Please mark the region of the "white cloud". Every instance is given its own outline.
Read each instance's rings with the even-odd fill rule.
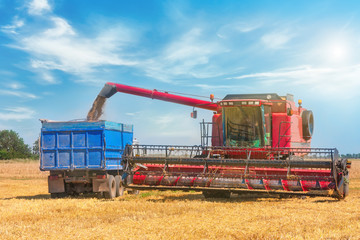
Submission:
[[[243,89],[241,90],[252,88],[252,87],[245,85],[238,84],[234,85],[228,84],[230,85],[220,85],[216,84],[212,85],[206,84],[195,84],[191,86],[194,86],[208,91],[211,90],[211,91],[218,90],[224,90],[231,91],[239,89]]]
[[[50,5],[49,4],[47,0],[33,0],[27,5],[28,9],[28,13],[32,15],[40,15],[46,12],[50,12],[52,10]]]
[[[227,24],[223,26],[218,30],[217,35],[219,37],[225,39],[230,37],[234,35],[234,34],[243,33],[248,33],[254,31],[259,28],[263,25],[261,22],[252,22],[252,23],[241,21],[234,21],[234,22]]]
[[[32,109],[24,107],[15,107],[11,108],[6,108],[2,110],[4,111],[0,111],[0,119],[4,121],[15,120],[15,121],[19,121],[33,118],[35,113]]]
[[[24,85],[18,82],[11,82],[7,84],[8,87],[12,89],[17,90],[25,87],[24,86]]]
[[[273,85],[281,82],[282,86],[303,86],[317,94],[321,94],[325,95],[334,94],[345,98],[349,98],[360,95],[359,88],[360,90],[360,83],[359,79],[360,73],[360,65],[353,65],[351,66],[332,68],[305,66],[301,66],[292,68],[280,69],[273,71],[241,75],[232,79],[253,79],[260,80],[262,84]]]
[[[47,72],[42,72],[41,75],[43,80],[45,80],[45,82],[49,84],[53,84],[58,83],[51,73]]]
[[[3,26],[1,27],[1,31],[5,32],[6,33],[14,34],[18,34],[17,29],[23,27],[24,25],[24,21],[20,19],[16,16],[13,19],[12,24]]]
[[[128,116],[134,117],[138,115],[139,115],[140,112],[128,112],[124,114]]]
[[[36,95],[29,93],[21,91],[9,90],[5,90],[1,89],[0,91],[0,95],[7,96],[14,96],[22,98],[27,98],[34,99],[39,98]]]
[[[116,25],[102,31],[95,37],[91,38],[79,36],[71,26],[65,19],[57,17],[53,17],[49,20],[54,26],[39,33],[34,33],[18,39],[17,44],[13,47],[21,49],[27,52],[31,55],[31,67],[37,70],[35,72],[42,72],[41,76],[46,83],[58,83],[49,72],[51,70],[59,70],[82,77],[87,74],[96,71],[97,67],[110,65],[123,66],[131,66],[138,63],[124,57],[124,46],[134,42],[133,31],[121,25]]]
[[[277,31],[269,33],[268,33],[262,36],[261,40],[264,45],[268,48],[275,49],[279,49],[284,47],[293,37],[293,35],[285,31]]]
[[[213,40],[209,39],[203,39],[206,38],[202,33],[202,30],[198,28],[193,28],[182,36],[180,39],[169,44],[166,48],[163,56],[165,61],[175,63],[175,62],[185,64],[189,67],[198,65],[207,64],[211,56],[221,52],[224,52],[225,50],[222,46]]]
[[[184,137],[188,136],[189,137],[194,135],[193,129],[192,128],[188,126],[192,126],[195,122],[190,117],[186,117],[182,114],[176,113],[169,113],[165,114],[159,115],[158,116],[150,120],[152,121],[153,127],[152,129],[157,131],[158,136],[164,136],[177,138],[180,137]]]
[[[69,35],[75,35],[75,32],[65,19],[58,17],[52,17],[51,20],[54,23],[55,27],[47,30],[44,32],[44,36],[51,37],[59,37]]]
[[[181,36],[181,37],[167,45],[159,56],[151,59],[144,62],[142,66],[145,70],[147,76],[166,82],[171,82],[173,78],[185,77],[204,78],[211,77],[215,77],[223,74],[224,73],[210,63],[210,59],[218,54],[223,53],[228,50],[215,40],[208,36],[205,36],[200,28],[193,28]]]

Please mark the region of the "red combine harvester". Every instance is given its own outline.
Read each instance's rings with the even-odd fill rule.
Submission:
[[[212,122],[201,122],[201,146],[135,145],[129,146],[123,157],[124,170],[123,181],[124,186],[135,189],[186,190],[202,191],[205,197],[230,197],[231,192],[239,194],[248,192],[286,195],[329,196],[341,199],[347,196],[349,189],[348,170],[350,163],[345,159],[340,158],[336,148],[310,148],[314,125],[313,112],[302,107],[300,99],[297,107],[294,102],[292,94],[282,98],[276,94],[236,94],[228,95],[221,101],[213,102],[214,96],[210,96],[211,102],[154,90],[150,90],[113,83],[106,83],[99,96],[107,99],[117,92],[121,92],[186,105],[193,107],[192,117],[196,117],[195,107],[214,111]]]

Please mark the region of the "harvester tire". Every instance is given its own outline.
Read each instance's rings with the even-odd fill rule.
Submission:
[[[124,188],[125,189],[123,185],[121,176],[120,175],[116,175],[118,176],[115,176],[116,190],[116,197],[123,196],[124,192]]]
[[[314,119],[312,111],[308,110],[304,110],[306,111],[303,111],[301,117],[302,115],[302,121],[303,135],[303,139],[307,140],[306,141],[310,140],[313,134],[314,128]]]
[[[104,197],[108,199],[112,199],[116,197],[116,184],[115,177],[111,175],[109,175],[108,180],[109,191],[105,192],[104,193]]]

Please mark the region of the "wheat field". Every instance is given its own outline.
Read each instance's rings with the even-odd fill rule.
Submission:
[[[0,163],[0,239],[58,239],[62,238],[71,239],[360,239],[360,161],[354,161],[350,173],[350,195],[347,199],[339,201],[335,199],[322,197],[301,199],[297,198],[281,199],[261,196],[233,196],[227,200],[205,200],[201,193],[191,192],[162,192],[156,191],[142,192],[138,195],[127,195],[111,200],[105,200],[96,195],[91,195],[60,199],[51,199],[47,191],[47,172],[40,172],[38,162],[31,161],[27,162],[8,161]]]

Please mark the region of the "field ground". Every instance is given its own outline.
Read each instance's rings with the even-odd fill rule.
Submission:
[[[38,162],[11,162],[0,162],[0,239],[57,239],[61,238],[74,239],[360,239],[360,161],[353,161],[350,180],[350,195],[347,199],[340,201],[335,199],[322,197],[301,199],[297,198],[284,199],[250,196],[242,197],[235,195],[228,200],[205,200],[201,193],[191,192],[161,192],[157,191],[143,192],[138,195],[127,195],[111,200],[106,200],[96,196],[82,196],[75,198],[51,199],[47,191],[47,172],[39,172]]]

